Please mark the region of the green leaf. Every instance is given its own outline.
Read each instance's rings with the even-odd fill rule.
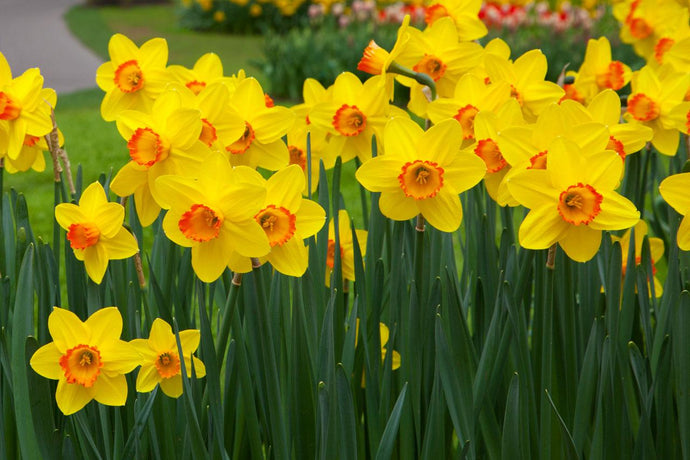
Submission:
[[[340,425],[339,432],[339,437],[341,458],[351,460],[357,460],[357,428],[354,407],[354,402],[349,381],[346,374],[343,366],[339,364],[336,369],[336,386],[338,402],[338,409]]]
[[[407,383],[405,383],[398,398],[389,418],[383,433],[376,455],[376,460],[386,460],[391,458],[393,448],[399,425],[407,389]]]
[[[514,374],[511,379],[506,402],[506,406],[503,424],[502,451],[502,459],[506,460],[521,459],[526,460],[523,454],[522,444],[529,441],[526,439],[521,439],[520,426],[520,387],[518,374]]]
[[[566,458],[570,460],[575,460],[579,459],[572,437],[564,421],[554,403],[548,391],[549,390],[545,390],[548,400],[559,422],[563,436],[562,437],[565,441],[565,447]]]
[[[678,414],[678,424],[681,446],[684,458],[690,457],[690,295],[689,291],[682,291],[680,304],[676,308],[673,330],[672,345],[675,376],[674,392],[676,396],[676,403]]]

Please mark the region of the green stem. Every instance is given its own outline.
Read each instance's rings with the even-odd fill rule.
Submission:
[[[413,79],[419,83],[426,86],[430,88],[431,94],[431,101],[435,100],[437,96],[436,87],[434,80],[426,73],[415,72],[414,70],[402,66],[395,62],[390,64],[387,70],[387,72],[399,74]]]
[[[230,328],[235,311],[238,297],[239,290],[241,285],[242,275],[241,273],[235,273],[231,284],[230,291],[223,310],[223,314],[220,331],[216,343],[217,358],[219,369],[221,368],[225,358],[225,353],[229,336]]]
[[[542,343],[541,373],[540,404],[540,458],[547,459],[551,459],[551,418],[552,410],[548,398],[547,391],[551,392],[552,357],[553,339],[553,296],[554,270],[556,250],[557,247],[555,243],[548,251],[546,266],[544,291]]]
[[[415,255],[415,281],[417,293],[420,299],[422,299],[423,278],[424,252],[425,219],[421,213],[417,215],[415,230],[416,230]]]

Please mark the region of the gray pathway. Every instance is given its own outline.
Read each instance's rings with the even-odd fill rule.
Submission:
[[[28,68],[39,67],[45,79],[44,86],[54,88],[60,95],[77,90],[95,87],[95,77],[96,71],[102,60],[71,35],[62,16],[72,6],[82,2],[78,0],[0,0],[0,51],[4,54],[10,65],[14,76],[18,76]]]

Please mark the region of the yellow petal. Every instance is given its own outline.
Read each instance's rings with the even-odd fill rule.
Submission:
[[[193,353],[198,349],[200,341],[200,331],[195,329],[190,329],[188,330],[180,331],[180,341],[184,355],[187,356],[192,353]]]
[[[136,391],[139,392],[144,393],[152,391],[161,380],[160,374],[158,373],[157,368],[152,364],[147,365],[143,365],[140,369],[137,376],[136,383]]]
[[[302,191],[304,188],[304,173],[299,165],[294,164],[286,167],[275,173],[266,183],[266,204],[273,204],[277,206],[282,206],[292,213],[296,213],[299,208],[302,201]]]
[[[570,258],[578,262],[586,262],[593,258],[600,246],[602,236],[601,231],[593,229],[585,225],[576,226],[570,225],[567,231],[559,241],[559,244]]]
[[[286,243],[272,247],[270,252],[266,257],[273,267],[279,272],[285,275],[298,277],[303,275],[307,268],[308,264],[308,251],[303,241],[295,238],[291,238]]]
[[[127,36],[118,33],[112,36],[108,45],[108,50],[112,61],[118,65],[134,58],[138,55],[139,49]]]
[[[523,221],[519,229],[519,237],[520,245],[528,249],[546,249],[561,239],[570,225],[561,218],[553,204],[545,204],[530,211]]]
[[[688,173],[683,173],[670,176],[663,180],[659,186],[659,192],[667,203],[677,212],[682,215],[690,214],[690,195],[688,191],[690,187],[690,172]]]
[[[109,346],[119,341],[123,325],[122,317],[117,307],[102,308],[93,313],[86,321],[85,324],[92,334],[88,345],[92,345],[102,349],[105,346]]]
[[[163,392],[168,396],[172,398],[177,398],[182,395],[183,390],[181,373],[169,378],[160,380],[160,386]]]
[[[118,232],[113,238],[100,238],[102,239],[98,242],[105,247],[108,259],[113,260],[125,259],[134,255],[139,251],[138,245],[136,239],[128,230],[121,226]]]
[[[311,200],[303,199],[300,205],[299,210],[296,215],[296,228],[301,238],[306,238],[315,234],[322,228],[325,222],[325,210],[317,203]]]
[[[678,229],[677,238],[678,247],[684,251],[690,251],[690,218],[686,215],[682,220]]]
[[[142,356],[131,343],[119,340],[103,350],[103,360],[104,364],[102,370],[109,375],[122,374],[128,373],[141,364]]]
[[[547,203],[551,203],[555,206],[558,197],[559,191],[552,187],[548,178],[548,172],[545,170],[534,169],[518,171],[513,169],[506,175],[506,184],[511,196],[515,198],[520,204],[530,209],[536,209]]]
[[[55,397],[58,407],[64,415],[70,415],[79,411],[95,397],[95,385],[88,388],[76,383],[72,384],[68,384],[65,379],[59,379]]]
[[[106,271],[108,264],[108,259],[105,247],[99,243],[84,249],[84,262],[87,273],[89,276],[95,283],[100,284]]]
[[[269,253],[270,247],[266,234],[256,220],[250,219],[245,221],[233,222],[228,225],[233,240],[238,242],[234,249],[241,255],[247,257],[262,257]]]
[[[72,312],[62,308],[54,307],[48,319],[48,326],[50,333],[55,345],[60,352],[64,354],[68,349],[80,344],[88,344],[90,337],[90,332],[83,322]]]
[[[257,141],[264,144],[270,143],[278,140],[288,132],[295,122],[295,114],[287,108],[277,106],[266,110],[257,115],[251,122],[252,127],[255,131]]]
[[[459,197],[456,193],[444,192],[442,189],[435,197],[421,200],[417,200],[417,205],[421,213],[424,217],[432,226],[441,231],[448,232],[452,232],[458,229],[462,220],[463,213]]]
[[[654,147],[661,153],[665,155],[673,156],[677,153],[679,142],[679,132],[676,128],[664,129],[660,127],[654,130],[654,134],[651,141]]]
[[[58,349],[54,342],[50,342],[37,350],[30,359],[30,364],[35,372],[44,377],[50,379],[58,379],[65,375],[59,363],[59,359],[64,355]]]
[[[405,196],[402,190],[398,189],[399,190],[382,193],[379,199],[379,206],[383,215],[393,220],[401,221],[408,220],[420,213],[415,199]]]
[[[126,401],[128,388],[125,376],[120,374],[112,377],[105,374],[100,374],[93,386],[95,392],[94,395],[95,400],[102,404],[112,406],[123,406]]]
[[[144,67],[155,67],[162,68],[167,65],[168,55],[168,48],[166,40],[163,38],[153,38],[144,43],[140,48],[141,64]]]
[[[400,183],[398,177],[401,173],[404,163],[396,157],[386,155],[382,155],[365,162],[358,168],[355,174],[356,178],[363,187],[373,192],[394,191],[400,189]]]
[[[384,131],[384,151],[401,159],[405,162],[418,159],[417,148],[424,148],[425,146],[419,145],[423,135],[423,130],[418,124],[408,118],[399,117],[391,119],[386,125]]]
[[[87,218],[82,211],[79,206],[71,203],[61,203],[55,207],[55,217],[57,222],[63,229],[68,230],[72,224],[77,223],[86,222]]]
[[[222,274],[228,263],[231,252],[228,245],[222,240],[218,238],[196,245],[192,247],[192,266],[195,272],[201,281],[208,282],[212,282],[218,279]]]
[[[619,230],[633,227],[639,220],[639,212],[631,201],[615,192],[603,191],[599,192],[603,197],[600,207],[600,212],[589,225],[592,229],[601,230]]]

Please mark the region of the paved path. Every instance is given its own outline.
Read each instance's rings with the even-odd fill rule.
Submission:
[[[73,37],[66,26],[63,15],[71,6],[81,3],[81,0],[0,0],[0,50],[8,61],[15,77],[32,67],[39,67],[45,79],[44,86],[53,88],[61,94],[83,89],[95,87],[95,73],[102,60]]]

